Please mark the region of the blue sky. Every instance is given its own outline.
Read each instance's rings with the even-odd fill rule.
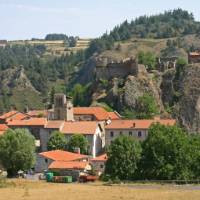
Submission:
[[[126,19],[130,20],[141,15],[148,14],[146,15],[156,14],[171,9],[178,8],[182,8],[192,12],[197,20],[200,21],[200,0],[122,0],[49,0],[0,0],[0,22],[1,26],[0,31],[0,39],[7,39],[11,40],[18,39],[43,38],[48,33],[64,33],[68,35],[80,36],[81,37],[89,38],[97,37],[103,34],[106,30],[109,31],[116,25],[121,23]]]

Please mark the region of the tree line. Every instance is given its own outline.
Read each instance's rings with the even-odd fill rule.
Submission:
[[[105,173],[103,178],[107,180],[109,179],[116,180],[127,180],[131,181],[136,180],[199,180],[200,176],[200,135],[188,135],[185,131],[180,128],[176,126],[166,126],[159,124],[155,124],[150,127],[148,132],[148,136],[146,140],[142,142],[140,142],[132,138],[125,136],[121,136],[114,140],[108,149],[107,153],[108,155],[108,160],[106,164]]]
[[[193,14],[181,9],[176,9],[171,11],[167,11],[163,14],[148,16],[142,16],[131,21],[132,22],[125,21],[121,24],[117,26],[109,33],[105,33],[103,36],[92,41],[90,46],[87,50],[85,54],[89,56],[94,53],[101,53],[102,51],[112,49],[114,46],[115,42],[127,40],[132,37],[139,38],[165,38],[178,37],[189,34],[199,34],[200,30],[200,23],[195,21]]]

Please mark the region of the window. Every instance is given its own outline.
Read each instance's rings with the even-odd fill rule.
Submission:
[[[132,131],[129,131],[129,136],[132,136]]]
[[[121,130],[119,134],[122,135],[123,133]]]
[[[104,167],[104,165],[101,164],[100,167],[102,170]]]
[[[138,137],[142,137],[142,132],[140,130],[138,133]]]
[[[111,131],[110,133],[110,137],[114,137],[114,132]]]
[[[45,163],[48,163],[48,159],[45,159]]]

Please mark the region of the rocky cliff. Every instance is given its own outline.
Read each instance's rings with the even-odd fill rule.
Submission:
[[[32,108],[36,108],[36,104],[38,109],[39,104],[39,108],[43,108],[41,94],[35,89],[26,75],[23,67],[15,67],[7,69],[1,72],[0,77],[0,106],[2,111],[7,108],[2,106],[3,103],[8,106],[8,109],[10,106],[15,107],[20,110],[24,110],[27,107]]]

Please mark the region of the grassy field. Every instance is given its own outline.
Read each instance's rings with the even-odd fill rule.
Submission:
[[[69,47],[67,48],[63,40],[50,41],[44,40],[28,40],[22,41],[24,40],[9,41],[9,44],[12,45],[23,45],[27,44],[32,45],[45,45],[47,49],[45,54],[46,56],[51,55],[59,56],[63,55],[68,54],[71,52],[76,52],[79,50],[83,50],[87,48],[88,47],[91,40],[92,39],[78,39],[77,43],[75,47]]]
[[[6,188],[0,188],[0,200],[118,200],[122,199],[127,200],[186,200],[200,200],[200,187],[190,186],[173,186],[149,185],[109,186],[105,186],[101,183],[79,184],[57,184],[41,182],[37,182],[20,180],[15,180]]]

